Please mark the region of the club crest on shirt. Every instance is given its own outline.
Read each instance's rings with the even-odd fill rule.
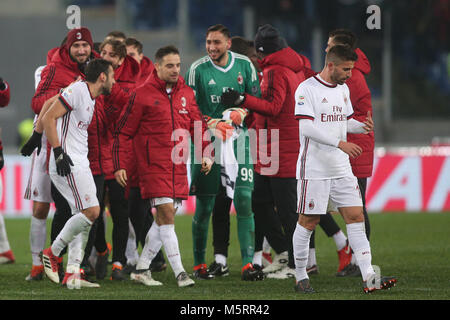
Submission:
[[[86,203],[87,202],[91,201],[90,200],[90,197],[87,193],[85,196]]]
[[[242,75],[240,71],[237,78],[237,80],[240,86],[241,85],[242,85],[244,80]]]
[[[186,105],[186,99],[183,95],[183,97],[181,97],[181,104],[184,108]]]
[[[311,201],[310,201],[308,206],[309,208],[309,210],[313,210],[315,206],[314,200],[312,198]]]
[[[38,190],[37,189],[36,187],[33,192],[33,196],[37,197],[39,194]]]

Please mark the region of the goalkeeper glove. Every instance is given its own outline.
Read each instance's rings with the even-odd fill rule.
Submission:
[[[224,106],[229,107],[236,107],[244,103],[245,99],[245,95],[243,95],[237,91],[231,88],[228,88],[227,91],[222,94],[221,98],[221,102]]]
[[[63,176],[63,177],[68,175],[72,172],[70,166],[74,166],[74,165],[70,157],[63,150],[60,146],[53,149],[57,170],[58,175]]]
[[[32,135],[29,139],[23,146],[20,151],[23,156],[30,156],[36,148],[38,148],[37,153],[38,156],[39,154],[41,149],[41,145],[42,133],[39,133],[35,131],[34,130]]]
[[[235,125],[240,126],[248,114],[249,113],[247,109],[243,108],[230,108],[226,110],[223,112],[231,111],[229,116],[232,121]]]
[[[213,118],[205,116],[205,119],[207,123],[208,127],[208,128],[212,130],[215,136],[223,140],[224,141],[231,137],[234,129],[232,125],[231,126],[232,122],[231,120],[226,120]]]

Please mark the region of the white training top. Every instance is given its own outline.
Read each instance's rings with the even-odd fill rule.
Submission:
[[[300,145],[296,174],[297,179],[309,179],[313,180],[332,179],[347,176],[352,176],[352,172],[350,163],[349,156],[337,147],[340,140],[347,141],[347,120],[353,116],[353,109],[351,103],[349,90],[346,84],[340,85],[334,85],[326,82],[317,75],[306,80],[299,85],[295,94],[296,101],[295,110],[296,120],[307,119],[312,120],[314,126],[329,143],[324,145],[323,139],[318,141],[302,134],[302,125],[299,125]]]
[[[84,169],[89,168],[88,151],[88,127],[91,122],[95,105],[95,100],[91,95],[87,83],[83,81],[78,81],[63,90],[58,99],[68,111],[65,115],[57,119],[57,131],[60,142],[63,149],[70,157],[74,164],[71,170]],[[50,172],[56,172],[54,156],[50,156]]]

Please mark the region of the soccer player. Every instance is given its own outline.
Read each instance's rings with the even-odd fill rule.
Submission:
[[[180,57],[178,49],[172,45],[158,49],[155,55],[155,69],[150,78],[131,95],[129,103],[119,119],[113,149],[115,176],[119,184],[125,187],[128,179],[127,170],[130,157],[135,154],[137,158],[137,170],[139,174],[139,184],[143,200],[148,198],[156,209],[155,220],[147,234],[145,244],[135,271],[131,273],[131,278],[150,286],[162,284],[154,280],[148,267],[160,249],[164,247],[168,259],[176,278],[179,287],[191,286],[195,284],[183,267],[175,227],[175,213],[182,200],[188,198],[188,188],[186,162],[188,155],[187,147],[189,142],[188,132],[194,137],[194,127],[199,123],[201,129],[200,133],[202,138],[206,130],[206,125],[197,106],[193,90],[187,86],[179,75],[180,71]],[[184,161],[175,161],[173,154],[175,150],[174,133],[182,133],[181,137],[176,138],[186,148],[180,148]],[[196,159],[201,160],[202,174],[209,174],[213,159],[200,156],[196,153]],[[206,141],[193,141],[202,145],[200,152],[206,147]],[[135,151],[132,150],[133,146],[133,138],[135,143]]]
[[[103,153],[102,161],[105,177],[105,183],[110,202],[110,211],[113,222],[112,240],[112,262],[113,260],[111,278],[113,280],[123,280],[127,278],[123,268],[128,263],[125,254],[128,240],[129,226],[128,201],[125,196],[125,189],[116,182],[113,171],[112,154],[113,132],[116,124],[113,119],[107,129],[104,138],[100,140]],[[140,77],[140,67],[137,61],[127,54],[126,46],[124,41],[107,38],[100,46],[100,56],[105,60],[110,61],[115,71],[115,79],[117,83],[124,91],[129,92],[138,85]],[[125,104],[119,107],[125,108]]]
[[[7,236],[4,220],[3,216],[0,213],[0,264],[11,263],[15,263],[15,258],[10,246]],[[0,107],[4,107],[8,105],[10,100],[10,89],[8,83],[1,78],[0,79]],[[0,138],[0,170],[4,167],[3,147]],[[1,178],[0,181],[0,203],[2,199],[2,192],[3,188]]]
[[[325,65],[321,73],[306,80],[299,85],[295,93],[295,115],[299,122],[300,146],[297,164],[297,176],[298,208],[299,218],[293,237],[293,242],[296,273],[295,291],[303,293],[315,292],[310,285],[306,269],[311,234],[320,220],[320,215],[326,214],[329,199],[335,203],[346,224],[349,242],[352,247],[362,275],[364,292],[390,288],[398,281],[395,277],[382,277],[376,274],[371,263],[372,258],[370,245],[364,230],[364,219],[361,196],[356,178],[351,171],[349,157],[355,158],[361,154],[362,150],[360,146],[347,141],[347,132],[362,134],[373,131],[373,122],[369,111],[363,123],[353,119],[353,111],[349,91],[345,82],[351,75],[357,56],[353,50],[344,46],[338,45],[331,48],[326,55]]]
[[[209,27],[206,33],[206,50],[208,54],[194,62],[189,69],[185,77],[189,86],[194,89],[199,107],[203,115],[208,117],[208,126],[214,133],[217,139],[227,140],[233,132],[233,127],[222,118],[226,108],[220,101],[221,94],[230,87],[241,93],[247,92],[260,97],[260,88],[256,70],[248,57],[228,51],[231,45],[230,31],[224,26],[219,24]],[[221,181],[221,170],[224,175],[224,180],[228,174],[226,166],[221,167],[218,163],[214,163],[209,176],[198,175],[201,167],[197,164],[191,165],[191,195],[196,195],[196,209],[192,224],[194,259],[194,274],[197,278],[206,279],[212,279],[211,275],[220,276],[229,274],[227,263],[227,252],[217,252],[215,247],[215,261],[207,268],[205,259],[209,222]],[[238,173],[235,181],[231,181],[230,185],[234,186],[234,192],[233,199],[237,214],[238,237],[240,245],[242,261],[242,267],[241,272],[243,280],[263,280],[262,272],[253,268],[252,261],[254,250],[254,220],[251,205],[251,195],[253,188],[253,167],[250,157],[250,149],[247,145],[244,152],[246,160],[238,164]],[[237,141],[248,140],[247,126],[244,121],[248,111],[241,108],[231,109],[230,118],[235,126],[241,127],[240,137],[234,141],[233,147],[236,156]]]
[[[370,72],[370,63],[365,55],[357,46],[357,38],[355,34],[349,30],[345,29],[337,29],[330,32],[325,52],[335,45],[346,45],[353,49],[358,56],[358,58],[352,70],[352,75],[346,82],[350,92],[350,98],[354,112],[354,118],[361,121],[366,115],[370,111],[372,115],[371,95],[364,76]],[[361,146],[362,150],[362,154],[356,158],[351,158],[350,162],[353,174],[357,177],[363,203],[363,208],[365,228],[367,239],[370,240],[370,223],[365,204],[365,198],[367,179],[372,174],[374,151],[374,134],[373,131],[367,134],[348,134],[348,141],[353,142]],[[337,246],[339,261],[340,262],[336,276],[356,276],[361,273],[356,263],[355,256],[351,254],[351,249],[348,245],[348,241],[345,235],[329,213],[321,217],[320,225],[329,237],[333,237]],[[307,270],[317,269],[315,255],[314,232],[311,237],[310,246],[310,251]],[[335,210],[331,204],[329,209],[334,212]]]
[[[51,106],[38,119],[35,131],[40,133],[44,131],[51,146],[53,157],[50,156],[49,172],[53,184],[69,203],[72,210],[73,216],[68,220],[52,245],[48,248],[43,250],[42,257],[45,272],[51,281],[59,284],[58,267],[58,256],[64,248],[68,246],[68,260],[67,269],[62,284],[69,288],[90,287],[99,287],[98,284],[88,282],[80,277],[80,265],[84,255],[84,248],[88,239],[90,229],[92,224],[99,215],[100,208],[96,193],[96,186],[89,166],[88,153],[88,135],[87,130],[91,121],[95,107],[96,98],[103,94],[110,94],[114,81],[114,71],[110,62],[101,59],[97,59],[90,62],[86,69],[86,81],[78,81],[65,88]]]
[[[88,62],[96,56],[91,47],[93,46],[91,33],[87,28],[83,27],[69,31],[59,47],[51,49],[47,55],[47,65],[42,69],[40,75],[35,73],[35,80],[38,84],[30,106],[38,116],[46,103],[51,105],[50,99],[57,97],[61,89],[66,87],[78,78],[83,76],[85,68]],[[30,242],[32,253],[33,266],[28,280],[40,279],[43,271],[37,255],[44,248],[46,235],[45,220],[48,214],[49,202],[54,202],[51,195],[50,179],[47,173],[47,152],[48,148],[46,138],[34,131],[30,139],[21,149],[22,155],[29,156],[37,146],[40,150],[39,155],[34,155],[34,167],[31,171],[29,183],[24,197],[33,201],[33,215],[30,230]],[[70,216],[70,212],[66,215],[67,202],[61,197],[57,197],[63,201],[55,201],[56,210],[52,224],[51,240],[55,239],[56,235]],[[60,262],[62,274],[62,256]],[[43,81],[38,81],[39,77]]]

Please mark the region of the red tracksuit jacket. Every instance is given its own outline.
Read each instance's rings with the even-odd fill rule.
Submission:
[[[184,136],[179,140],[173,141],[172,136],[176,129],[184,129],[189,131],[191,136],[194,137],[194,121],[200,124],[202,136],[205,132],[207,127],[198,108],[193,90],[185,84],[184,80],[181,76],[169,95],[166,91],[166,83],[159,79],[155,69],[146,82],[135,91],[130,97],[129,103],[119,119],[113,148],[114,170],[129,168],[130,157],[136,156],[139,185],[143,199],[159,197],[165,197],[187,199],[188,195],[188,185],[186,164],[172,161],[172,152],[182,145],[186,147],[185,151],[189,152],[188,137]],[[187,158],[188,154],[181,152],[174,152],[179,156]],[[202,141],[203,150],[206,146],[208,141]],[[135,153],[132,149],[132,140],[134,140]],[[197,153],[197,159],[201,160],[201,155]]]

